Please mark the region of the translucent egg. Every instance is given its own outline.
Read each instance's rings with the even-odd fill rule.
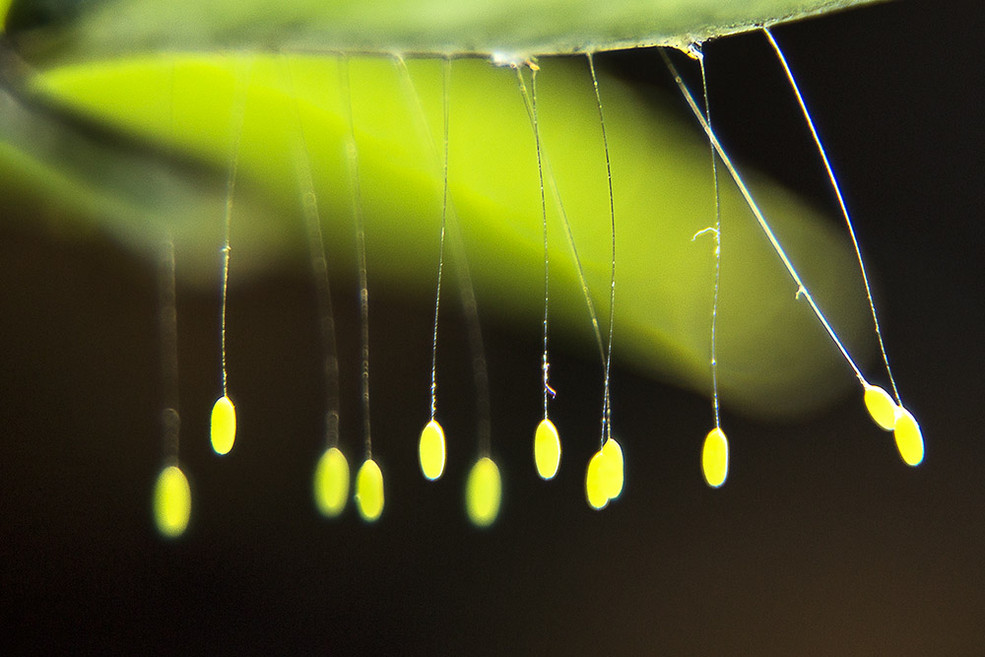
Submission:
[[[502,486],[500,472],[495,463],[489,457],[483,457],[478,460],[472,468],[468,476],[466,490],[466,508],[469,519],[475,525],[482,528],[490,526],[496,519],[500,509],[502,493]]]
[[[444,433],[440,424],[432,419],[424,428],[420,434],[419,447],[419,461],[422,472],[427,479],[435,480],[442,476],[446,460],[446,445]]]
[[[335,517],[342,513],[345,507],[349,490],[350,471],[346,456],[338,449],[333,447],[326,450],[320,458],[316,467],[314,479],[314,495],[316,506],[322,515],[328,517]]]
[[[705,480],[710,487],[717,488],[723,485],[727,477],[729,464],[729,451],[727,439],[721,428],[716,427],[707,434],[702,448],[702,468]]]
[[[357,473],[355,495],[355,501],[360,514],[365,521],[374,522],[380,517],[384,504],[384,484],[381,471],[376,462],[368,458],[362,465]]]
[[[190,487],[186,477],[177,465],[164,467],[157,479],[154,491],[154,516],[156,525],[160,534],[169,538],[175,538],[183,534],[186,529],[190,517],[191,505],[191,496]]]
[[[555,426],[550,420],[545,418],[537,425],[534,442],[534,452],[535,462],[539,476],[543,479],[548,480],[553,479],[558,470],[561,453],[561,446],[558,432]]]
[[[211,441],[214,451],[220,455],[226,455],[232,448],[235,440],[236,430],[236,417],[235,408],[231,400],[225,394],[215,402],[211,415]]]

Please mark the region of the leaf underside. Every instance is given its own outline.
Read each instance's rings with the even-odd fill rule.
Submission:
[[[71,59],[172,50],[185,51],[256,50],[358,54],[394,54],[430,56],[489,56],[495,54],[520,60],[531,56],[601,51],[659,45],[682,48],[714,38],[866,4],[877,0],[604,0],[390,0],[381,3],[361,0],[294,0],[273,3],[266,0],[107,0],[93,3],[58,30],[25,35],[20,50],[40,58]]]

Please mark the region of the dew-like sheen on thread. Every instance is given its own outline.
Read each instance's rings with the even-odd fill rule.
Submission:
[[[442,476],[446,460],[446,443],[443,429],[437,421],[432,419],[424,428],[421,433],[419,443],[419,461],[422,472],[427,479],[436,480]]]
[[[211,441],[214,451],[220,455],[226,455],[232,448],[235,440],[236,430],[236,420],[235,407],[230,399],[224,395],[217,400],[213,407],[211,417]]]
[[[877,425],[887,431],[892,431],[895,427],[898,408],[892,397],[882,388],[878,386],[864,385],[864,403],[870,415]]]
[[[378,519],[382,512],[384,504],[384,484],[381,471],[376,462],[368,458],[362,465],[357,473],[355,495],[355,501],[360,514],[365,521],[372,522]]]
[[[500,472],[495,463],[489,457],[483,457],[476,462],[469,472],[466,489],[466,508],[469,519],[475,525],[482,528],[490,526],[496,519],[500,509],[502,493],[502,486]]]
[[[717,488],[723,485],[727,477],[729,464],[729,450],[726,436],[720,427],[716,427],[707,434],[702,448],[702,468],[705,480],[709,487]]]
[[[319,512],[326,517],[335,517],[342,513],[346,505],[349,489],[350,470],[347,460],[343,453],[335,446],[326,450],[320,458],[316,467],[314,482],[314,494],[315,502]]]
[[[906,464],[910,466],[918,466],[924,458],[924,443],[919,425],[913,415],[906,408],[900,408],[894,431],[894,436],[898,451]]]
[[[154,491],[154,515],[157,528],[160,534],[168,538],[175,538],[183,534],[187,527],[191,509],[191,496],[190,487],[186,477],[179,467],[175,465],[164,467],[158,476]]]
[[[535,462],[539,476],[543,479],[548,480],[553,479],[558,470],[561,453],[561,444],[556,426],[550,420],[545,418],[538,425],[535,432],[534,449]]]

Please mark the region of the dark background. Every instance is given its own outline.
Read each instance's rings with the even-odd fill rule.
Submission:
[[[528,455],[539,404],[539,333],[516,333],[503,318],[484,315],[492,389],[494,452],[504,474],[504,511],[492,531],[476,531],[465,520],[460,494],[473,453],[474,406],[463,326],[458,311],[446,312],[442,332],[441,404],[452,455],[443,480],[427,484],[416,467],[416,433],[427,419],[431,302],[411,302],[372,281],[374,443],[387,480],[387,505],[381,522],[366,527],[350,507],[337,522],[318,518],[309,495],[312,470],[321,449],[322,380],[312,282],[304,264],[232,290],[228,345],[241,427],[235,451],[221,460],[210,451],[205,427],[217,388],[216,293],[178,289],[183,463],[193,488],[193,521],[177,542],[157,538],[150,513],[150,492],[161,462],[159,417],[162,397],[154,268],[103,238],[69,241],[0,221],[0,609],[3,640],[16,652],[298,653],[980,655],[985,645],[985,544],[982,434],[982,147],[979,13],[974,4],[902,1],[774,29],[816,117],[846,195],[868,263],[876,274],[885,336],[904,399],[922,423],[928,454],[919,469],[901,464],[889,435],[876,430],[853,395],[816,417],[790,424],[768,424],[725,413],[734,461],[723,490],[705,488],[696,459],[711,416],[707,399],[616,370],[613,381],[615,421],[628,457],[625,495],[601,514],[583,502],[582,475],[598,429],[599,367],[591,350],[560,352],[553,356],[552,383],[564,392],[552,407],[566,448],[557,482],[538,481]],[[717,127],[731,149],[822,204],[832,202],[807,134],[764,37],[754,34],[710,44],[706,50]],[[337,288],[348,453],[355,468],[358,429],[356,308],[341,281]],[[622,74],[671,89],[658,55],[645,51],[597,59]]]

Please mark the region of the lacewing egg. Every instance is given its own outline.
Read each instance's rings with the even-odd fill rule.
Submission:
[[[226,455],[232,448],[235,440],[236,428],[236,419],[235,408],[231,400],[225,394],[215,402],[211,415],[211,441],[214,451],[220,455]]]
[[[545,418],[537,425],[534,442],[534,452],[535,462],[539,476],[543,479],[548,480],[553,479],[558,470],[561,453],[561,446],[557,429],[553,422]]]
[[[432,419],[424,428],[420,434],[419,447],[419,461],[422,472],[427,479],[435,480],[441,477],[445,466],[446,458],[446,444],[443,429],[437,421]]]
[[[911,413],[906,408],[900,408],[894,431],[895,442],[900,455],[906,464],[910,466],[918,466],[924,458],[924,443],[919,425]]]
[[[500,472],[495,463],[489,457],[483,457],[478,460],[472,468],[468,476],[466,490],[466,508],[469,519],[476,526],[482,528],[490,526],[496,519],[500,509],[502,493],[502,486]]]
[[[897,405],[890,395],[882,388],[877,386],[864,385],[864,403],[870,415],[877,425],[887,431],[892,431],[896,423]]]
[[[624,481],[624,459],[621,445],[613,438],[608,438],[601,449],[602,458],[600,469],[601,484],[605,493],[609,500],[613,500],[619,497],[623,489]]]
[[[355,501],[360,514],[365,521],[374,522],[380,517],[384,504],[384,485],[381,471],[376,462],[371,459],[367,459],[360,468],[357,474],[356,482]]]
[[[350,471],[346,457],[338,448],[333,447],[326,450],[320,458],[316,467],[314,482],[314,497],[319,512],[326,517],[335,517],[342,513],[346,505],[349,488]]]
[[[586,474],[586,496],[589,504],[593,509],[598,510],[605,508],[609,501],[600,472],[603,459],[603,455],[601,449],[590,459]]]
[[[187,527],[191,509],[191,495],[190,488],[187,478],[177,465],[164,467],[157,479],[154,491],[154,515],[157,528],[160,534],[169,538],[175,538],[183,534]]]
[[[707,434],[702,448],[702,468],[705,480],[709,487],[717,488],[723,485],[727,477],[729,462],[729,451],[727,439],[720,427],[716,427]]]

